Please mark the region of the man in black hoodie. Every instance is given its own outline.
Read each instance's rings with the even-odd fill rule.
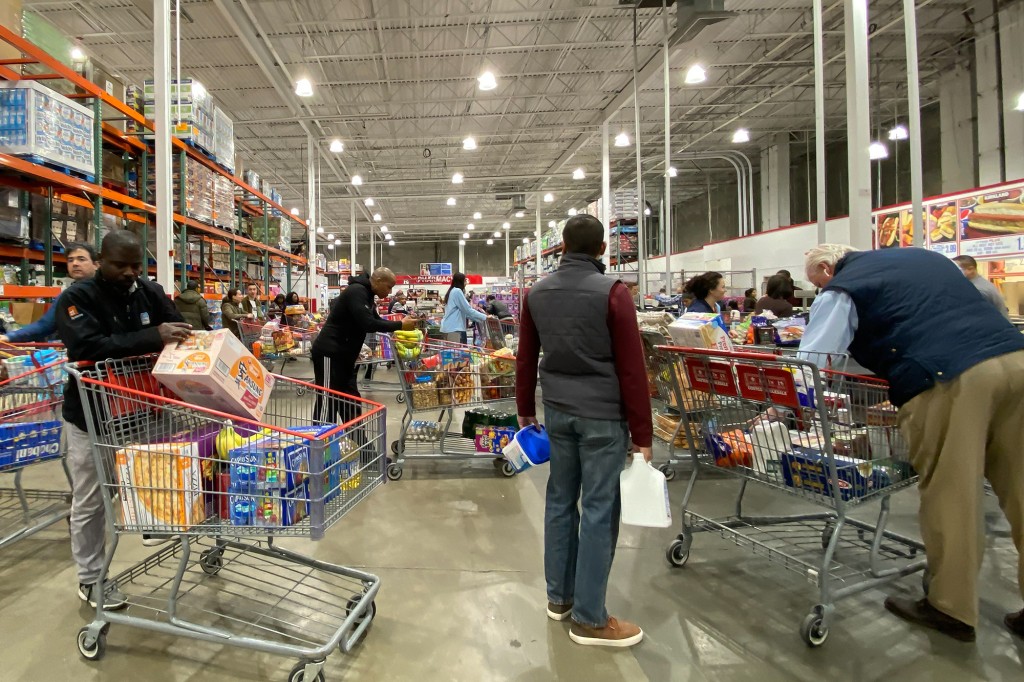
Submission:
[[[375,332],[389,332],[415,329],[417,318],[407,317],[401,322],[385,321],[378,315],[374,299],[375,295],[383,299],[389,296],[396,282],[394,273],[386,268],[377,268],[369,278],[365,274],[349,278],[349,285],[333,303],[327,319],[311,349],[315,381],[317,385],[360,398],[355,365],[367,334]],[[359,412],[354,406],[337,401],[318,398],[314,419],[331,421],[340,416],[340,423],[346,423],[357,417]]]

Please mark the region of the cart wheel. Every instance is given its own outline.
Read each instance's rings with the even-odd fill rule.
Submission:
[[[99,636],[93,639],[89,632],[90,628],[87,625],[79,630],[77,638],[77,643],[80,654],[87,660],[94,661],[102,659],[105,654],[106,642],[106,632],[101,630]]]
[[[503,476],[510,478],[515,476],[517,472],[514,466],[508,461],[503,461],[501,468],[501,472]]]
[[[289,682],[307,682],[305,679],[305,662],[299,662],[292,670],[288,677]],[[311,682],[325,682],[325,678],[322,669]]]
[[[391,450],[394,455],[401,455],[404,451],[404,447],[403,443],[399,440],[394,440],[391,445]]]
[[[666,553],[666,558],[671,565],[678,568],[685,566],[688,560],[690,547],[690,543],[677,539],[670,544]]]
[[[833,535],[835,531],[835,526],[827,522],[822,532],[821,543],[822,549],[825,550],[827,549],[831,541]]]
[[[387,468],[387,478],[392,481],[397,481],[401,479],[403,474],[403,468],[399,464],[395,463],[391,463]]]
[[[859,528],[857,530],[858,539],[863,542],[866,542],[866,534],[864,530]]]
[[[497,457],[493,459],[492,463],[495,469],[499,469],[507,460],[501,457]]]
[[[209,549],[202,552],[200,556],[200,566],[207,575],[214,576],[218,574],[223,565],[222,557],[223,551],[219,549]]]
[[[676,472],[674,468],[667,464],[663,464],[658,467],[658,470],[666,477],[666,481],[670,481],[674,480],[676,476]]]
[[[823,626],[823,616],[816,611],[809,614],[804,620],[801,626],[801,634],[806,644],[813,648],[821,646],[827,639],[829,631],[828,628]]]
[[[371,601],[369,607],[356,621],[358,623],[362,623],[368,616],[372,620],[376,615],[376,610],[375,601]],[[348,614],[358,607],[363,595],[361,594],[352,596],[348,601],[346,607],[346,614]]]
[[[406,398],[405,397],[404,393],[400,392],[401,393],[398,393],[396,397],[396,401],[400,404],[405,403]]]

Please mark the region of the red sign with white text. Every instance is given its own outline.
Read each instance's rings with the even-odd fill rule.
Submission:
[[[451,285],[452,280],[452,276],[424,276],[396,275],[396,284],[404,286],[431,285]],[[467,285],[483,285],[483,275],[466,274],[466,281]]]
[[[793,375],[787,370],[780,368],[763,368],[752,365],[738,364],[735,369],[739,382],[739,392],[742,397],[753,400],[794,408],[799,408],[799,400]]]
[[[732,364],[716,362],[702,362],[690,358],[685,360],[687,375],[690,381],[691,388],[722,396],[738,396],[735,378],[732,371]]]

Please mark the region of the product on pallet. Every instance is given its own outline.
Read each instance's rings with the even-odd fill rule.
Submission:
[[[34,81],[0,82],[0,151],[48,163],[89,176],[94,172],[93,115],[90,110]]]
[[[231,172],[235,171],[235,148],[233,134],[233,121],[220,107],[214,106],[214,141],[213,158],[221,165]]]
[[[170,86],[171,116],[175,122],[174,133],[176,137],[190,142],[210,154],[215,150],[214,139],[214,105],[211,96],[200,82],[190,78],[184,78],[179,82],[172,78]],[[151,119],[155,118],[155,81],[148,79],[144,82],[145,116]]]

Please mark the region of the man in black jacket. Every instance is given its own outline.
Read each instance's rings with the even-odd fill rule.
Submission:
[[[166,344],[184,339],[191,329],[158,283],[140,277],[143,259],[141,242],[135,234],[120,230],[108,233],[102,243],[99,271],[94,278],[78,282],[62,294],[56,305],[56,325],[59,337],[66,345],[69,361],[103,361],[159,352]],[[105,537],[103,492],[92,450],[92,444],[77,383],[72,377],[65,388],[63,411],[67,441],[67,463],[72,482],[73,494],[70,523],[73,557],[77,565],[80,598],[95,607],[99,595],[97,587],[105,565]],[[107,584],[103,602],[106,609],[122,608],[127,601],[115,585]]]
[[[364,274],[350,279],[348,286],[335,301],[325,323],[311,349],[315,381],[317,385],[360,398],[355,365],[367,334],[374,332],[392,332],[400,329],[411,330],[416,326],[417,318],[407,317],[401,322],[384,321],[377,312],[374,300],[375,295],[383,299],[389,296],[396,282],[394,273],[386,268],[377,268],[369,278]],[[354,406],[333,400],[324,401],[318,398],[314,419],[332,421],[340,415],[340,423],[345,423],[357,417],[360,412]]]

